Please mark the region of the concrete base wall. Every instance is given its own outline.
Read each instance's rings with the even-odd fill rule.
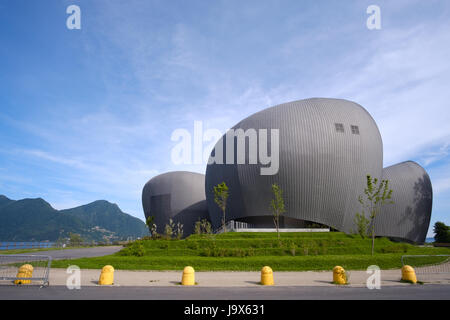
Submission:
[[[287,228],[285,229],[279,229],[279,232],[330,232],[330,229],[326,228],[322,228],[318,229],[314,228]],[[276,232],[276,228],[241,228],[239,229],[234,229],[228,231],[237,232]]]

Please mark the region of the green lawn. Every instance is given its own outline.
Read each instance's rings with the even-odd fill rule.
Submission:
[[[344,234],[339,232],[325,233],[283,233],[279,242],[275,233],[230,233],[206,236],[194,235],[182,240],[144,240],[136,241],[114,255],[93,258],[53,261],[51,266],[65,268],[71,265],[77,265],[81,268],[98,269],[109,263],[116,269],[129,270],[180,270],[189,264],[199,271],[217,271],[222,270],[245,271],[259,271],[265,264],[270,266],[276,271],[331,270],[334,266],[339,265],[349,270],[365,269],[370,265],[374,264],[383,269],[401,268],[401,256],[425,254],[429,255],[444,254],[449,254],[450,248],[421,247],[403,243],[394,243],[385,238],[377,238],[375,245],[376,255],[371,255],[371,239],[362,239],[358,236]]]

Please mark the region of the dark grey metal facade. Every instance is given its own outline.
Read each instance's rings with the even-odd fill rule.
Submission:
[[[227,212],[227,220],[244,220],[249,217],[258,217],[271,216],[270,201],[273,197],[271,187],[273,183],[279,184],[283,191],[287,211],[284,215],[288,218],[317,222],[347,232],[354,228],[354,214],[360,209],[357,196],[364,188],[367,174],[381,178],[383,153],[381,136],[375,122],[366,110],[354,102],[337,99],[312,98],[280,105],[263,110],[239,122],[233,129],[279,129],[279,170],[277,174],[264,176],[260,174],[260,164],[209,164],[206,170],[206,197],[211,218],[214,226],[219,226],[221,213],[214,201],[213,186],[225,181],[230,190]],[[352,126],[357,126],[357,130],[352,131]],[[227,155],[224,151],[224,163]]]
[[[338,99],[315,98],[282,104],[256,113],[238,123],[231,129],[279,129],[279,172],[274,175],[260,175],[261,164],[248,164],[248,156],[245,164],[236,164],[236,150],[234,150],[235,164],[208,164],[206,171],[205,190],[209,213],[214,227],[220,226],[222,213],[214,201],[213,187],[219,183],[224,182],[229,186],[230,194],[227,206],[226,220],[237,220],[263,226],[270,225],[271,221],[270,201],[273,197],[271,187],[273,183],[279,184],[284,192],[286,211],[281,227],[301,227],[304,220],[323,224],[345,232],[356,231],[355,214],[362,210],[358,198],[366,186],[366,175],[370,173],[371,177],[390,179],[396,205],[384,207],[376,222],[376,234],[418,242],[423,242],[427,232],[431,215],[431,182],[424,169],[412,162],[403,163],[383,170],[383,151],[381,135],[375,122],[368,112],[360,105],[350,101]],[[226,134],[219,143],[215,147],[226,145]],[[223,163],[226,163],[226,149],[223,153]],[[217,157],[213,149],[210,159]]]
[[[432,187],[430,179],[426,171],[418,164],[412,161],[408,161],[388,167],[383,170],[383,179],[388,179],[393,190],[393,200],[394,204],[388,204],[383,207],[381,212],[377,217],[375,221],[375,233],[381,235],[396,238],[409,240],[413,242],[424,243],[429,225],[431,216],[432,204]]]
[[[145,217],[154,216],[158,234],[163,232],[166,225],[171,217],[175,223],[179,222],[183,224],[184,234],[186,236],[193,233],[195,222],[199,219],[205,218],[209,220],[208,210],[206,204],[204,187],[205,183],[205,175],[197,173],[181,171],[165,173],[157,176],[148,181],[144,187],[142,195],[142,200]]]

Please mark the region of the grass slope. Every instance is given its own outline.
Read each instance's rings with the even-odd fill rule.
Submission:
[[[103,257],[69,260],[53,261],[52,267],[67,267],[74,264],[82,268],[98,269],[107,264],[113,265],[115,269],[130,270],[179,270],[187,265],[191,265],[198,271],[217,271],[222,270],[245,271],[259,271],[263,265],[270,265],[274,270],[281,271],[330,270],[338,264],[349,270],[365,269],[370,265],[374,264],[383,269],[397,268],[401,267],[401,255],[411,255],[426,254],[430,255],[441,254],[449,254],[449,248],[421,247],[403,243],[395,243],[385,238],[377,238],[375,245],[376,255],[371,255],[371,240],[352,235],[336,232],[328,233],[283,233],[279,242],[275,233],[231,233],[205,236],[194,235],[182,240],[142,240],[134,242],[116,254]]]

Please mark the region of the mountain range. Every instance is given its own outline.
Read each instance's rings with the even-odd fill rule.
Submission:
[[[32,199],[12,200],[0,194],[0,241],[55,241],[69,237],[70,233],[79,234],[85,241],[111,241],[142,237],[149,234],[147,227],[143,221],[123,212],[117,205],[104,200],[97,201],[71,209],[57,210],[42,198]]]

